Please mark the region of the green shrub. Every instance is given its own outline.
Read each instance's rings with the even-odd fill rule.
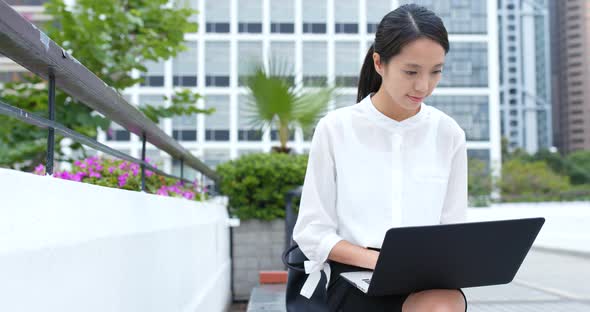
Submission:
[[[474,158],[469,158],[468,163],[468,185],[469,205],[472,207],[478,207],[489,206],[490,196],[492,189],[492,177],[489,169],[484,161]]]
[[[568,177],[559,175],[552,171],[545,162],[540,161],[530,162],[526,162],[520,159],[513,159],[504,163],[502,167],[502,177],[498,182],[503,202],[516,202],[531,201],[533,202],[555,200],[561,200],[560,195],[571,191],[571,188]]]
[[[218,165],[217,171],[221,178],[220,185],[220,192],[229,197],[230,212],[243,220],[252,219],[271,220],[285,217],[285,194],[292,189],[303,184],[308,159],[307,155],[294,155],[278,153],[268,154],[250,154],[237,159]]]

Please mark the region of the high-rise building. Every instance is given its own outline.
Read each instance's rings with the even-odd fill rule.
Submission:
[[[590,24],[590,0],[569,0],[565,1],[550,1],[551,21],[552,53],[552,68],[553,114],[554,142],[560,152],[567,153],[577,150],[590,150],[590,90]]]
[[[310,88],[317,86],[340,86],[338,94],[330,104],[330,110],[355,104],[358,76],[363,59],[374,38],[376,27],[384,15],[400,5],[412,2],[426,6],[441,16],[450,34],[450,49],[439,86],[425,103],[436,107],[454,117],[466,132],[469,156],[479,158],[493,165],[494,170],[498,170],[500,162],[500,118],[499,113],[497,1],[475,0],[439,0],[433,1],[377,0],[178,0],[173,5],[192,7],[200,12],[191,18],[200,25],[198,32],[185,35],[188,50],[170,60],[148,64],[144,82],[123,92],[127,99],[137,105],[152,104],[169,105],[162,96],[170,97],[176,88],[189,88],[204,96],[196,105],[202,108],[216,108],[215,114],[173,118],[160,123],[163,129],[210,166],[248,153],[268,151],[279,142],[276,130],[270,129],[260,132],[250,126],[243,109],[248,96],[241,77],[249,73],[252,63],[278,56],[294,69],[294,81]],[[111,146],[138,157],[142,147],[138,138],[114,124],[112,131],[101,135],[100,139]],[[310,138],[296,130],[288,144],[298,152],[307,152],[310,146]],[[180,170],[177,165],[155,150],[148,149],[148,157],[164,160],[164,169]]]
[[[530,153],[534,153],[540,149],[552,147],[552,139],[550,78],[549,14],[547,8],[547,0],[499,0],[498,16],[500,28],[499,46],[500,50],[500,96],[501,126],[502,134],[508,141],[510,149],[521,148]]]

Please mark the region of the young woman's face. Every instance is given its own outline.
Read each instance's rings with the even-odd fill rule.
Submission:
[[[399,54],[391,58],[387,64],[381,64],[379,54],[375,53],[373,57],[376,70],[382,77],[382,87],[391,98],[396,105],[403,110],[415,112],[419,107],[421,102],[432,93],[441,78],[441,72],[445,57],[445,52],[442,46],[438,43],[430,39],[424,38],[420,38],[404,46]]]

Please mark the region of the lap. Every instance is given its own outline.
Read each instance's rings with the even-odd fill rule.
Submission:
[[[362,269],[338,263],[332,262],[331,264],[332,272],[330,282],[327,293],[329,310],[341,312],[354,311],[360,311],[367,312],[376,311],[401,312],[403,304],[411,294],[394,295],[386,296],[368,296],[344,279],[340,277],[340,273]],[[465,307],[467,307],[467,301],[465,295],[461,289],[457,290],[461,292],[465,301]],[[414,293],[415,295],[421,293]]]

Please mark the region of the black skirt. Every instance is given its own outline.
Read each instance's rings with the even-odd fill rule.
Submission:
[[[329,310],[333,312],[361,311],[368,312],[385,311],[389,312],[396,311],[402,312],[402,307],[405,301],[410,294],[383,296],[368,296],[353,285],[340,276],[340,273],[353,271],[366,270],[365,269],[332,261],[330,262],[331,272],[329,285],[327,291],[328,302]],[[464,298],[467,312],[467,301],[465,295],[461,289],[459,289]]]

